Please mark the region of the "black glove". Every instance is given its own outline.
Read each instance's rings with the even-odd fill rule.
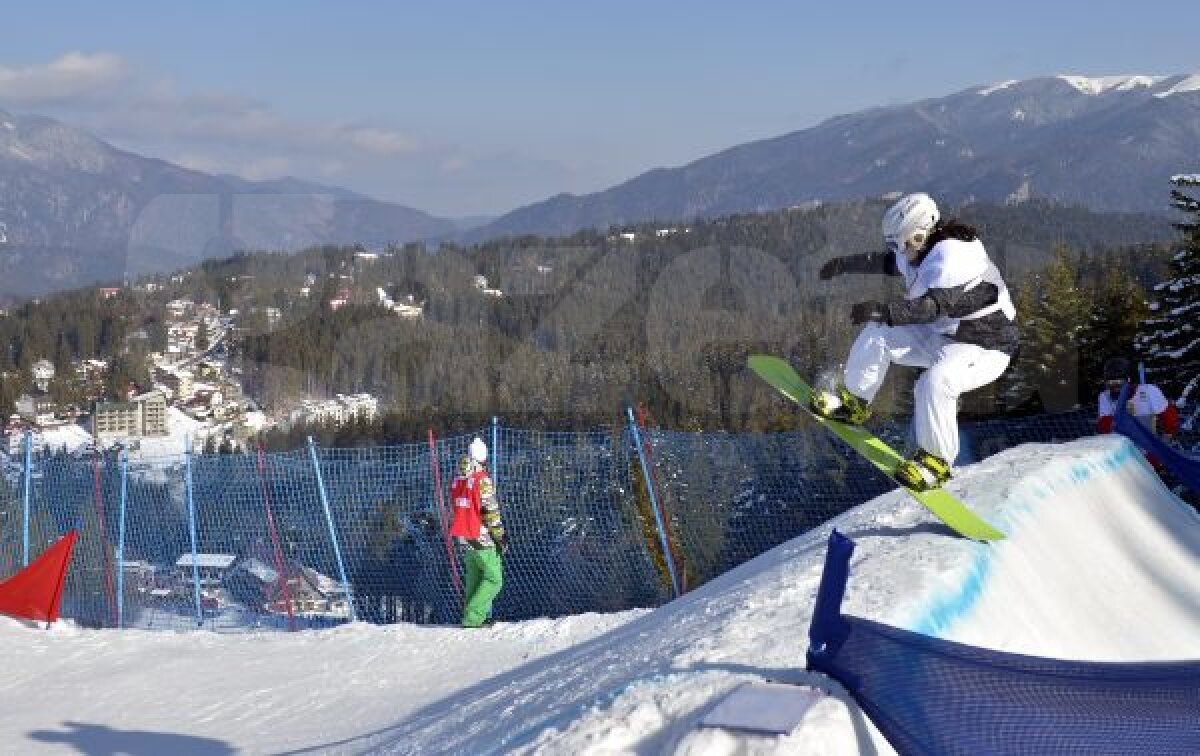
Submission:
[[[506,536],[502,535],[495,538],[495,541],[498,554],[502,557],[506,556],[509,549],[508,541]]]
[[[870,322],[878,322],[886,324],[889,320],[889,315],[887,307],[882,303],[875,301],[865,301],[853,305],[851,309],[851,321],[855,324],[862,324]]]
[[[836,257],[829,260],[822,265],[819,271],[819,276],[820,280],[829,280],[842,273],[841,259]]]

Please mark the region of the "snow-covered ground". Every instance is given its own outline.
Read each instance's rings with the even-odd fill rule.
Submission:
[[[720,754],[746,753],[849,754],[891,750],[837,688],[803,672],[806,636],[829,529],[834,526],[858,542],[844,609],[855,615],[990,648],[1061,658],[1127,660],[1200,658],[1200,517],[1164,490],[1137,452],[1121,438],[1109,436],[1061,445],[1025,445],[963,470],[952,486],[977,511],[1011,535],[990,547],[956,538],[901,492],[888,493],[656,610],[501,624],[486,630],[361,625],[293,634],[235,635],[87,630],[61,625],[47,631],[0,619],[0,752],[9,753],[635,753]],[[695,727],[698,719],[739,682],[765,678],[819,685],[832,693],[812,708],[792,736],[751,739]]]

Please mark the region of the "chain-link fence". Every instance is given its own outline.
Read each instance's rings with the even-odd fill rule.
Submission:
[[[290,452],[131,458],[123,452],[87,455],[25,453],[8,460],[0,490],[0,577],[14,574],[68,529],[80,531],[63,598],[62,614],[88,626],[234,630],[316,628],[355,619],[373,622],[458,623],[462,605],[461,555],[449,535],[449,490],[459,459],[475,434],[486,439],[510,545],[496,616],[504,620],[656,606],[894,486],[892,482],[819,427],[777,434],[688,433],[640,428],[631,417],[630,425],[588,432],[546,432],[507,428],[496,422],[474,434],[389,447],[326,450],[313,445]],[[1095,419],[1086,411],[964,424],[965,453],[977,460],[1021,443],[1066,441],[1093,433]],[[883,428],[882,435],[902,442],[904,428]]]

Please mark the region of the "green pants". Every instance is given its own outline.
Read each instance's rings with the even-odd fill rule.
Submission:
[[[503,583],[502,561],[495,547],[467,551],[465,560],[465,603],[462,620],[463,627],[480,627],[488,617],[494,600],[501,590]]]

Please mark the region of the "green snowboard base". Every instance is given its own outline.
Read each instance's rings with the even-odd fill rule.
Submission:
[[[819,423],[827,428],[890,477],[904,457],[864,428],[827,419],[811,413],[809,406],[812,390],[785,360],[773,356],[755,355],[748,358],[749,368],[785,396],[806,410]],[[972,512],[957,498],[949,492],[940,488],[927,491],[918,491],[900,486],[916,500],[957,533],[969,539],[985,542],[1002,539],[1005,535]]]

